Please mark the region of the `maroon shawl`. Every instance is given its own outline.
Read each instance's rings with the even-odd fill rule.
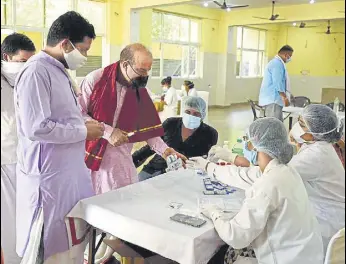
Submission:
[[[116,127],[128,133],[132,132],[136,133],[129,138],[129,142],[133,143],[147,140],[154,137],[162,136],[164,133],[161,122],[153,103],[145,88],[139,89],[140,101],[137,100],[136,94],[136,90],[131,88],[127,88],[123,104],[117,122]],[[116,84],[119,62],[106,66],[100,79],[96,84],[90,97],[90,101],[88,109],[88,113],[93,119],[111,126],[113,126],[114,116],[117,104],[117,93]],[[86,140],[86,152],[85,161],[88,168],[94,171],[98,171],[100,167],[108,142],[106,139],[102,138],[94,141]]]

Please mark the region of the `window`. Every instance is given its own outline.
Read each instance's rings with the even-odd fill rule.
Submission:
[[[152,77],[159,77],[170,76],[177,77],[184,77],[189,78],[194,77],[198,77],[198,66],[200,30],[200,22],[189,18],[177,16],[176,15],[153,12],[152,21],[152,38],[153,42],[152,47],[152,51],[154,60],[152,68]]]
[[[52,25],[53,21],[66,12],[70,10],[75,10],[79,12],[94,25],[97,36],[91,47],[86,65],[77,71],[71,74],[82,78],[95,69],[102,67],[102,47],[106,31],[105,22],[105,4],[100,2],[94,2],[87,0],[1,0],[1,40],[3,40],[12,30],[26,35],[33,41],[37,50],[41,50],[44,46],[49,27]],[[12,12],[14,8],[16,12]],[[15,13],[15,17],[11,16]]]
[[[237,48],[236,73],[237,77],[258,77],[263,76],[263,70],[265,62],[265,55],[266,31],[257,29],[242,27],[237,27]]]

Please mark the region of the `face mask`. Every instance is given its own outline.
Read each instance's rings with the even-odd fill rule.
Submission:
[[[1,61],[1,71],[4,76],[8,82],[11,86],[14,86],[15,82],[15,80],[18,74],[24,66],[25,64],[25,62],[13,62]]]
[[[201,124],[201,118],[199,117],[193,116],[186,113],[183,113],[183,123],[186,128],[191,129],[197,129]]]
[[[140,76],[138,77],[137,77],[131,80],[131,83],[132,87],[136,89],[145,88],[147,84],[149,76]]]
[[[292,57],[288,57],[290,58],[287,58],[285,63],[287,63],[291,61],[292,59]]]
[[[300,137],[307,133],[302,129],[302,128],[299,123],[298,121],[297,123],[295,123],[290,132],[291,135],[297,143],[302,144],[307,142],[307,141]]]
[[[257,165],[257,156],[258,152],[254,150],[249,150],[248,147],[248,142],[244,142],[243,151],[244,156],[248,161],[254,165]]]
[[[163,92],[167,92],[168,90],[168,88],[167,87],[163,87]]]
[[[65,51],[63,51],[65,60],[69,69],[72,70],[76,70],[81,67],[84,66],[87,61],[87,57],[83,56],[77,48],[70,42],[74,50],[69,53],[65,53]]]

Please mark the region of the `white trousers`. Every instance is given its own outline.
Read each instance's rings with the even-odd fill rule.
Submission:
[[[18,264],[21,262],[21,258],[17,255],[16,250],[16,164],[10,164],[8,165],[1,165],[1,245],[4,254],[5,264]]]

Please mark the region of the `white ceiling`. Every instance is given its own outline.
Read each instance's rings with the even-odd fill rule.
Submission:
[[[249,5],[249,8],[270,7],[272,4],[272,0],[226,0],[227,5]],[[277,0],[275,4],[277,6],[290,5],[305,4],[309,3],[310,0]],[[220,8],[215,4],[212,2],[214,1],[206,0],[197,0],[190,3],[188,4],[203,6],[203,3],[208,2],[209,4],[207,8]],[[331,2],[336,0],[315,0],[315,3],[326,2]],[[218,2],[222,4],[224,0],[217,0]]]

